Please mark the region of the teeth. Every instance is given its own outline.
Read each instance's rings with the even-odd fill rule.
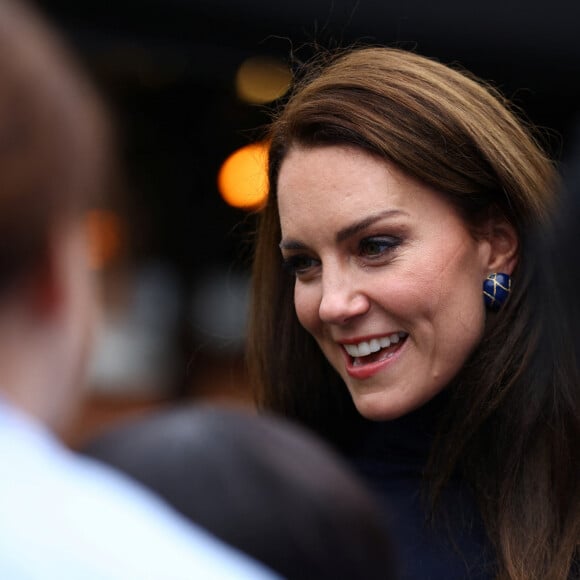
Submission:
[[[370,343],[366,342],[360,342],[358,346],[358,356],[366,356],[372,353]]]
[[[344,347],[347,352],[351,357],[355,358],[367,356],[373,353],[377,352],[383,348],[387,348],[392,344],[398,343],[401,339],[406,337],[408,333],[401,331],[378,339],[372,339],[369,341],[363,341],[357,344],[345,344]]]

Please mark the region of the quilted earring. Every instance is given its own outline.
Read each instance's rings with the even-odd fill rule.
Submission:
[[[490,273],[483,283],[483,293],[486,306],[492,310],[498,311],[507,299],[511,291],[511,278],[508,274],[502,273]]]

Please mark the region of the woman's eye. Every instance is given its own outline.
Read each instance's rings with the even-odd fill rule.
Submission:
[[[359,244],[359,252],[360,256],[368,258],[376,258],[381,257],[398,246],[401,239],[389,236],[381,236],[379,237],[372,237],[363,239]]]
[[[319,261],[311,257],[304,255],[295,255],[283,259],[283,268],[293,275],[298,276],[306,274],[311,271],[319,265]]]

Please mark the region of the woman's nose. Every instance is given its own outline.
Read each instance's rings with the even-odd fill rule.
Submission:
[[[332,273],[324,273],[322,283],[322,294],[319,309],[319,314],[320,318],[323,322],[335,324],[342,324],[357,316],[364,314],[368,311],[370,304],[369,300],[357,283],[355,279],[347,273],[342,273],[334,272]]]

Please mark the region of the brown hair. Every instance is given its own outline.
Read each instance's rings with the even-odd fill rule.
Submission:
[[[5,291],[40,255],[44,247],[49,227],[62,218],[81,213],[103,189],[107,154],[105,145],[108,128],[101,107],[87,82],[60,41],[24,3],[0,0],[0,292]]]
[[[270,196],[260,218],[254,265],[254,284],[247,357],[260,405],[301,421],[342,446],[352,443],[359,419],[342,382],[297,319],[293,303],[293,279],[283,271],[278,246],[281,237],[277,205],[277,180],[280,167],[290,147],[340,144],[358,147],[397,165],[403,171],[442,192],[472,226],[491,211],[500,213],[515,227],[519,238],[519,257],[512,296],[499,315],[489,313],[483,341],[454,382],[452,406],[431,456],[429,482],[433,504],[453,471],[459,468],[478,496],[490,538],[497,548],[500,579],[566,578],[576,545],[580,518],[578,512],[577,440],[570,438],[579,424],[572,405],[567,405],[562,376],[551,361],[541,374],[531,362],[542,346],[542,325],[530,287],[538,275],[530,240],[533,230],[549,221],[555,197],[556,174],[552,164],[529,131],[495,90],[460,72],[430,59],[397,49],[372,47],[355,49],[316,61],[297,85],[287,104],[271,125],[269,166]]]

